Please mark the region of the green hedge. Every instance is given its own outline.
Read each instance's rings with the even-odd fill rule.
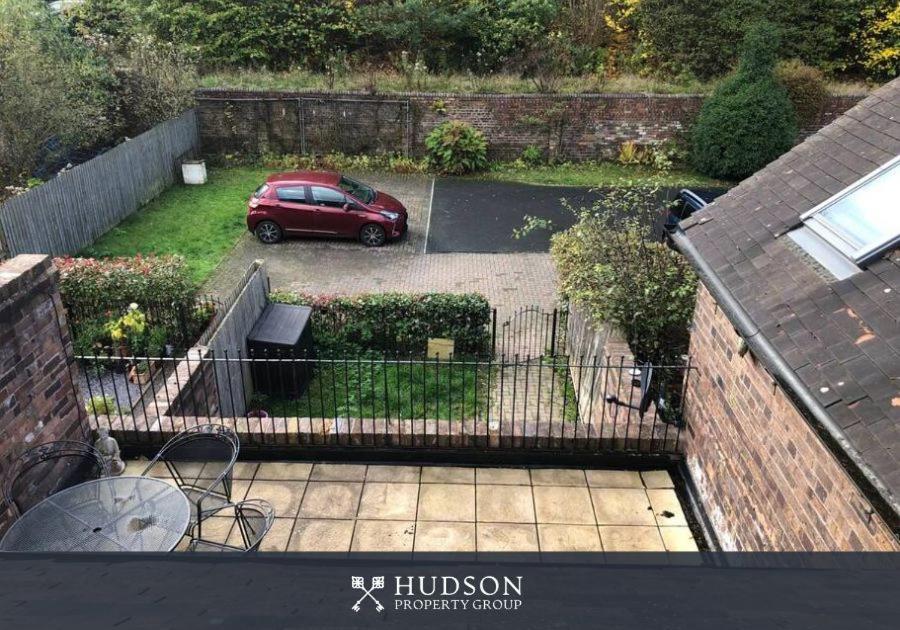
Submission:
[[[322,296],[274,291],[270,296],[272,302],[313,306],[313,332],[318,352],[325,354],[339,354],[424,353],[427,347],[427,340],[433,337],[454,339],[456,355],[487,352],[490,336],[491,306],[482,295],[473,293],[463,294],[434,293],[418,294],[387,293],[381,294],[367,294],[350,297]]]

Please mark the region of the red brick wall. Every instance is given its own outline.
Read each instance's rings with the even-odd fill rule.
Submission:
[[[686,404],[687,430],[682,436],[687,464],[724,550],[764,551],[837,550],[899,550],[896,539],[830,452],[762,366],[748,352],[743,358],[738,355],[740,338],[706,289],[700,286],[690,348],[697,371],[690,379]]]
[[[422,155],[424,138],[433,127],[449,119],[468,121],[486,135],[491,159],[516,159],[527,146],[539,146],[549,155],[572,160],[616,158],[623,141],[648,144],[681,139],[693,121],[705,97],[698,95],[613,94],[573,95],[465,95],[418,93],[381,95],[334,93],[210,90],[198,90],[201,143],[206,154],[225,153],[256,154],[268,152],[278,154],[301,153],[303,132],[307,135],[306,150],[311,153],[344,152],[370,152],[373,146],[387,152],[402,152],[408,139],[412,154]],[[856,103],[860,97],[833,97],[817,124],[803,133],[812,133]],[[303,116],[297,107],[299,98],[320,99],[305,108]],[[410,102],[408,120],[396,101]],[[355,126],[336,133],[336,129],[350,120]],[[337,109],[329,110],[329,104],[337,104]]]
[[[49,257],[40,255],[21,255],[0,264],[0,487],[13,460],[24,450],[38,444],[59,439],[88,440],[90,436],[84,404],[77,395],[72,379],[72,353],[71,342],[56,284],[57,273]],[[0,531],[4,530],[8,515],[0,504]]]

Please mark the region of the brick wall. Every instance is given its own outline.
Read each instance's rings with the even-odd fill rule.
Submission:
[[[682,437],[687,464],[724,550],[762,551],[857,550],[899,550],[896,539],[830,452],[762,366],[748,353],[742,358],[738,353],[740,338],[706,289],[700,286],[690,348],[697,371],[689,380],[686,405],[687,429]]]
[[[215,90],[200,90],[198,109],[202,147],[206,154],[227,153],[256,154],[342,151],[346,153],[403,152],[408,148],[413,155],[422,155],[427,132],[445,120],[454,119],[471,123],[486,135],[491,159],[516,159],[527,146],[539,146],[549,155],[572,160],[615,158],[623,141],[648,144],[681,139],[696,117],[704,97],[697,95],[612,94],[576,95],[464,95],[417,93],[381,95],[346,93],[283,92]],[[817,123],[803,133],[813,132],[856,103],[860,97],[834,97]]]
[[[60,439],[89,440],[90,436],[84,404],[78,397],[72,379],[72,351],[70,338],[56,285],[57,273],[49,257],[38,255],[21,255],[0,264],[0,488],[11,464],[22,451],[38,444]],[[4,530],[9,517],[0,504],[0,531]]]

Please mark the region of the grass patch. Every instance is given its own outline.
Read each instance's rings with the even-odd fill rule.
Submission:
[[[639,184],[651,181],[663,186],[680,187],[728,187],[729,183],[706,177],[687,169],[673,169],[664,173],[648,167],[607,162],[564,163],[552,165],[522,166],[518,161],[509,163],[494,163],[488,172],[473,176],[485,179],[545,185],[599,187],[628,183]]]
[[[455,361],[399,363],[363,361],[355,362],[351,360],[345,363],[320,363],[303,397],[292,399],[271,397],[266,404],[269,414],[278,417],[332,417],[426,419],[466,419],[486,414],[488,406],[488,365],[465,365]]]
[[[335,77],[332,85],[326,75],[298,69],[277,72],[260,69],[226,69],[205,74],[198,81],[198,87],[208,88],[274,90],[305,90],[391,93],[406,92],[489,93],[516,94],[539,93],[538,88],[534,81],[512,74],[479,75],[456,73],[419,75],[411,79],[398,72],[388,70],[356,71]],[[553,88],[553,92],[565,94],[590,93],[655,93],[662,94],[711,93],[715,83],[693,80],[676,82],[628,74],[610,78],[594,75],[558,77]]]
[[[201,282],[208,277],[246,229],[246,204],[250,194],[265,178],[270,171],[261,167],[237,167],[210,170],[207,184],[200,186],[175,185],[105,234],[92,245],[81,251],[80,255],[97,257],[114,256],[132,256],[136,254],[179,254],[183,256],[194,280]]]

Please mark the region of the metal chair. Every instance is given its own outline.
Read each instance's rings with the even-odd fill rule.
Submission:
[[[204,424],[186,429],[168,441],[152,460],[141,475],[148,476],[157,464],[162,463],[181,490],[187,495],[192,507],[191,524],[199,528],[203,520],[212,512],[231,503],[232,471],[239,453],[239,439],[233,430],[223,425],[215,424]]]
[[[55,441],[38,445],[23,452],[12,464],[3,489],[5,501],[20,515],[46,498],[60,491],[84,482],[107,476],[108,472],[103,455],[89,444],[75,441]]]
[[[230,527],[224,541],[215,541],[201,538],[198,530],[196,537],[193,529],[187,550],[197,552],[253,552],[257,551],[263,539],[273,525],[275,517],[274,509],[268,502],[258,499],[248,499],[233,505],[221,506],[207,516],[211,516],[233,510],[234,521],[237,525],[241,537],[240,541],[235,540],[234,526]]]

